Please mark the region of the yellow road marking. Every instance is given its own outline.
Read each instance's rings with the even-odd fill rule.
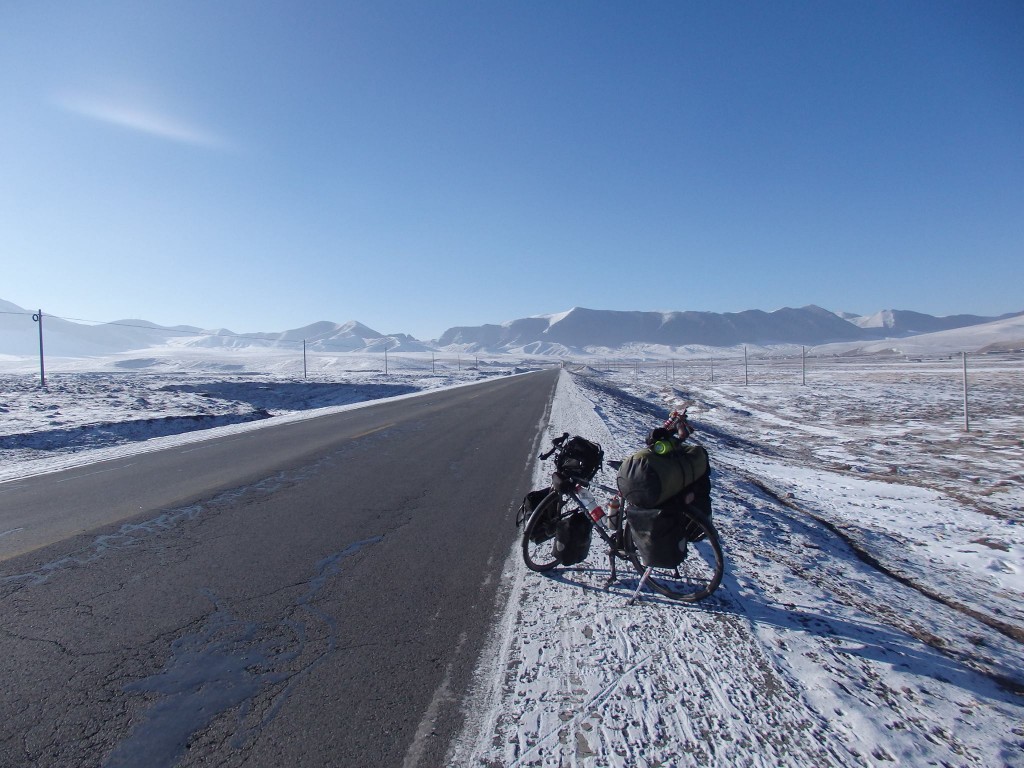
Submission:
[[[383,425],[367,431],[351,436],[350,439],[356,439],[370,435],[375,433],[395,426],[395,423],[391,423],[389,424]]]

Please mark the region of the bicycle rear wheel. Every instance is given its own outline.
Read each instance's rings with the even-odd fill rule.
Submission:
[[[709,597],[720,585],[724,572],[724,558],[717,532],[710,520],[698,512],[687,512],[690,518],[691,540],[687,542],[687,551],[685,559],[676,569],[652,568],[646,582],[652,589],[669,598],[685,602],[695,602]],[[642,577],[647,571],[647,567],[632,538],[632,533],[627,519],[625,527],[624,549],[628,559]]]
[[[561,495],[553,490],[536,507],[525,525],[522,541],[522,549],[524,562],[530,569],[539,572],[549,571],[558,565],[559,561],[555,553],[555,528],[561,516],[566,513]]]

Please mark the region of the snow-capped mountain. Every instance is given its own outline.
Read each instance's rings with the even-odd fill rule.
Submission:
[[[567,312],[522,319],[503,324],[449,329],[439,340],[439,346],[460,345],[466,348],[520,350],[541,346],[572,349],[617,348],[627,345],[642,344],[676,347],[696,345],[722,347],[745,343],[760,344],[817,344],[826,341],[841,341],[867,338],[861,329],[831,312],[816,306],[809,306],[798,309],[784,308],[770,313],[759,310],[750,310],[738,313],[684,312],[636,312],[586,309],[577,307]]]
[[[812,305],[773,311],[749,310],[736,313],[681,311],[662,312],[597,310],[578,307],[559,313],[522,318],[503,323],[449,328],[437,341],[423,342],[403,333],[384,334],[355,321],[340,324],[324,321],[281,332],[239,334],[225,329],[206,330],[186,325],[167,327],[136,319],[89,325],[44,314],[45,347],[47,355],[71,357],[106,355],[159,347],[207,349],[272,348],[298,349],[305,343],[307,349],[328,353],[408,353],[438,350],[476,353],[541,355],[616,354],[633,355],[672,354],[684,348],[730,347],[743,344],[815,346],[841,344],[847,352],[897,348],[883,340],[916,338],[966,328],[976,329],[962,338],[972,352],[996,343],[1000,349],[1024,347],[1024,328],[1017,330],[1023,313],[996,318],[967,315],[937,317],[904,310],[887,310],[868,316],[832,312]],[[26,356],[38,354],[38,329],[30,311],[0,299],[0,355]],[[951,344],[951,336],[938,339],[944,349]]]
[[[897,335],[891,333],[887,338],[854,344],[833,344],[819,345],[815,350],[820,354],[836,353],[873,355],[882,354],[895,354],[907,356],[949,354],[963,352],[978,353],[1007,352],[1024,350],[1024,312],[989,322],[969,325],[930,333]]]
[[[566,312],[514,320],[503,324],[448,329],[438,342],[439,346],[469,351],[498,351],[533,354],[570,354],[581,351],[601,353],[626,350],[631,354],[640,354],[645,346],[669,350],[685,347],[728,347],[744,344],[767,346],[789,344],[816,346],[824,344],[868,342],[986,324],[1021,315],[1007,315],[997,318],[962,315],[943,318],[899,310],[890,310],[863,317],[847,313],[838,314],[812,305],[796,309],[785,308],[770,312],[752,310],[736,313],[688,312],[629,312],[575,308]],[[1005,342],[1001,331],[995,336]]]
[[[336,352],[383,352],[386,345],[389,351],[412,352],[428,350],[427,346],[406,334],[383,334],[355,321],[340,324],[322,321],[300,328],[274,333],[253,333],[241,334],[225,329],[206,330],[191,326],[160,326],[144,320],[129,319],[100,324],[78,323],[44,314],[44,336],[46,354],[58,356],[85,356],[111,354],[160,346],[170,346],[186,348],[301,347],[303,341],[313,350]],[[33,313],[7,301],[0,300],[0,354],[29,355],[38,353],[38,327],[31,317]]]
[[[209,332],[200,336],[191,335],[177,341],[180,346],[220,347],[261,346],[278,347],[283,346],[294,347],[305,342],[308,349],[333,352],[383,352],[384,349],[409,352],[430,349],[426,345],[405,334],[383,334],[355,321],[339,324],[326,321],[321,321],[300,328],[274,333],[238,334],[224,330]]]
[[[883,310],[872,315],[864,316],[855,316],[844,313],[840,314],[857,326],[864,329],[880,329],[887,335],[896,335],[903,336],[944,331],[987,323],[1014,317],[1017,314],[1009,314],[996,317],[985,317],[973,315],[957,315],[942,317],[937,317],[917,312],[905,310]]]

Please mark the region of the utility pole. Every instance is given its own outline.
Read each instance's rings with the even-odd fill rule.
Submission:
[[[307,377],[307,362],[306,345],[306,341],[307,340],[303,339],[303,363],[304,379],[308,378]]]
[[[37,314],[33,314],[32,319],[38,323],[39,347],[40,369],[40,386],[45,388],[45,374],[44,357],[43,334],[43,312],[40,308]]]
[[[968,393],[967,364],[966,351],[962,353],[963,367],[963,396],[964,418],[964,430],[969,431]]]
[[[747,349],[746,345],[744,345],[744,371],[745,385],[749,384],[748,370]]]

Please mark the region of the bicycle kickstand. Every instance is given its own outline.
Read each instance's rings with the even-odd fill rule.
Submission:
[[[605,584],[606,592],[617,579],[616,571],[615,554],[610,551],[609,554],[610,574]]]
[[[634,604],[639,594],[651,573],[653,569],[652,567],[647,567],[633,595],[628,599],[627,604],[630,605]]]

